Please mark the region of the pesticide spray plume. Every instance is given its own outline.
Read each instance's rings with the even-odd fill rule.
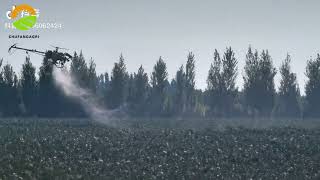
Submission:
[[[75,79],[67,70],[54,68],[53,71],[53,76],[55,84],[64,92],[66,96],[74,98],[75,100],[79,102],[91,119],[96,121],[97,122],[109,125],[112,125],[112,120],[115,120],[116,115],[115,117],[116,110],[107,110],[101,107],[98,103],[93,94],[89,91],[79,86]]]

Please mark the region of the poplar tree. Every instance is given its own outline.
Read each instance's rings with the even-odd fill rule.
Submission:
[[[185,86],[186,104],[186,108],[190,110],[194,107],[195,103],[195,92],[194,94],[195,88],[195,60],[194,55],[191,51],[188,55],[187,59],[185,75]]]
[[[26,59],[23,65],[22,64],[22,69],[20,82],[21,90],[21,94],[24,107],[25,115],[31,116],[29,115],[35,115],[37,111],[37,106],[36,108],[37,102],[37,82],[35,74],[36,69],[35,68],[32,64],[29,57],[26,57]]]
[[[250,46],[249,48],[246,57],[245,71],[244,80],[244,94],[247,107],[249,111],[248,113],[252,115],[266,116],[270,116],[274,106],[276,91],[275,93],[274,77],[276,74],[276,70],[273,65],[272,60],[267,50],[263,50],[259,58],[257,50],[253,53]]]
[[[216,48],[214,52],[213,62],[210,66],[207,79],[207,84],[208,98],[206,99],[206,103],[210,106],[210,110],[213,114],[217,115],[221,115],[223,100],[222,95],[223,82],[222,75],[222,62],[219,54]]]
[[[151,96],[152,105],[151,103],[152,108],[152,112],[157,114],[161,114],[165,113],[167,107],[166,106],[166,100],[167,96],[166,92],[166,88],[169,83],[168,82],[168,75],[167,68],[166,64],[161,57],[160,57],[158,61],[156,63],[153,69],[153,71],[151,77],[152,95]]]
[[[175,101],[176,107],[175,105],[175,110],[177,114],[182,113],[184,113],[186,108],[186,101],[187,97],[186,90],[186,73],[185,75],[183,64],[176,73],[176,76],[174,81],[175,83],[175,93],[174,98],[175,96]]]
[[[93,93],[95,94],[97,93],[98,79],[96,72],[96,65],[92,59],[91,59],[89,63],[87,79],[88,79],[87,82],[88,86],[87,84],[89,90]]]
[[[291,58],[289,54],[288,53],[280,68],[280,72],[281,76],[279,91],[279,100],[277,108],[277,114],[278,116],[291,117],[300,117],[301,113],[299,102],[300,97],[300,93],[298,85],[297,80],[296,74],[291,71]]]
[[[110,100],[110,107],[113,108],[117,108],[121,106],[119,105],[122,105],[126,99],[126,89],[127,85],[128,75],[122,54],[121,53],[119,60],[119,62],[115,63],[113,68],[112,71],[111,81]]]
[[[139,68],[137,73],[133,73],[135,74],[129,79],[131,79],[129,89],[130,103],[131,108],[134,114],[139,116],[144,114],[146,113],[147,97],[148,99],[149,90],[148,77],[143,68],[142,65]]]
[[[222,60],[222,72],[221,76],[222,82],[222,96],[224,103],[222,103],[223,105],[224,116],[231,116],[235,109],[234,110],[234,105],[236,100],[237,92],[238,90],[235,84],[236,83],[237,73],[237,66],[238,62],[234,55],[235,55],[233,50],[232,50],[230,46],[228,49],[227,47]]]
[[[319,109],[320,105],[320,61],[320,56],[318,53],[316,59],[310,59],[307,63],[306,71],[307,81],[305,88],[306,96],[306,100],[305,115],[306,117],[310,117],[314,118],[316,117],[320,117],[320,113]]]
[[[18,79],[16,74],[13,70],[12,66],[9,64],[5,64],[7,65],[4,65],[0,74],[1,74],[1,83],[0,110],[4,116],[15,116],[19,114],[19,106],[20,100],[19,102],[18,85]]]

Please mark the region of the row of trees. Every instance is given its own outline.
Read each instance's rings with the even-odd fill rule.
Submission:
[[[244,83],[241,92],[236,85],[236,81],[238,74],[237,66],[238,62],[231,47],[227,47],[222,56],[215,50],[207,78],[207,88],[203,91],[195,88],[195,57],[193,53],[188,53],[186,64],[181,66],[176,73],[175,78],[169,81],[166,62],[161,57],[157,61],[149,78],[141,65],[136,73],[127,73],[124,57],[120,56],[119,61],[114,64],[111,74],[106,73],[97,75],[95,70],[96,66],[92,59],[87,63],[82,53],[75,53],[70,66],[69,71],[75,78],[78,85],[92,92],[100,104],[110,109],[120,109],[134,116],[180,116],[237,117],[241,116],[264,117],[276,116],[281,117],[320,117],[320,71],[320,54],[314,59],[308,60],[306,70],[307,82],[305,88],[305,96],[300,95],[296,74],[292,72],[290,65],[291,61],[290,54],[285,58],[279,70],[281,77],[280,86],[277,92],[274,83],[274,78],[277,72],[268,50],[264,50],[260,53],[250,47],[247,52],[244,70]],[[3,65],[0,60],[0,110],[1,116],[38,116],[45,117],[86,116],[85,109],[74,99],[66,96],[55,85],[52,75],[53,66],[47,58],[44,59],[36,79],[36,69],[27,56],[25,63],[23,64],[20,77],[14,72],[10,64]]]

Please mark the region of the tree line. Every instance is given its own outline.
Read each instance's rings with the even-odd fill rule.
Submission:
[[[307,61],[305,74],[307,78],[305,89],[305,95],[301,96],[297,81],[297,76],[291,69],[291,58],[289,54],[284,59],[281,66],[278,70],[274,66],[268,50],[257,51],[249,47],[246,55],[243,79],[244,83],[241,91],[236,85],[236,80],[238,76],[238,61],[232,48],[228,46],[222,54],[215,50],[212,59],[207,78],[207,86],[205,90],[195,89],[195,82],[196,71],[195,62],[195,55],[191,52],[187,55],[186,62],[177,71],[173,79],[169,81],[166,62],[161,56],[157,61],[149,77],[142,64],[134,74],[127,71],[124,58],[121,54],[118,61],[114,63],[111,73],[106,72],[98,75],[96,71],[96,65],[92,59],[86,61],[81,51],[79,54],[75,52],[70,66],[67,70],[72,74],[79,86],[88,90],[93,94],[101,106],[110,109],[121,109],[132,116],[141,117],[159,116],[164,117],[186,116],[205,117],[276,117],[299,118],[315,118],[320,117],[320,55]],[[19,77],[10,64],[3,64],[3,60],[0,61],[0,116],[5,117],[15,116],[34,117],[87,117],[86,112],[78,101],[71,97],[67,97],[55,84],[53,78],[53,66],[48,58],[44,58],[37,77],[36,69],[31,62],[29,57],[25,59]],[[281,74],[280,87],[276,89],[274,79],[277,72]]]

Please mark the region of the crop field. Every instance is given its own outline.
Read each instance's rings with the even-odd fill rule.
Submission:
[[[134,123],[122,128],[94,123],[84,120],[59,120],[43,119],[39,120],[25,119],[1,119],[0,124],[0,179],[320,179],[320,128],[302,128],[285,126],[262,128],[231,127],[218,130],[210,127],[204,128],[186,128],[167,126],[155,127]]]

